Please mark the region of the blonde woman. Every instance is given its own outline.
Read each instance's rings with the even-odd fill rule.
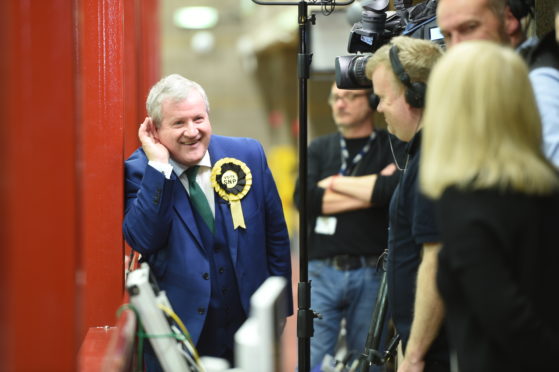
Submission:
[[[438,62],[430,77],[424,121],[423,155],[420,166],[420,183],[424,193],[438,200],[437,211],[443,246],[439,258],[437,284],[445,305],[447,326],[452,349],[460,372],[555,370],[557,366],[555,354],[559,351],[559,309],[557,305],[559,256],[559,180],[557,172],[541,152],[541,125],[526,66],[514,50],[485,41],[472,41],[455,46]]]

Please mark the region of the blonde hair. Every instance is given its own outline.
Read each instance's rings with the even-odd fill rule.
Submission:
[[[372,80],[372,74],[381,64],[393,71],[389,54],[390,48],[395,44],[398,48],[398,57],[405,72],[409,75],[411,82],[421,82],[426,83],[429,77],[432,67],[442,54],[442,49],[437,45],[430,41],[404,36],[399,36],[391,39],[389,44],[387,44],[378,49],[369,59],[366,66],[366,74],[368,78]],[[404,84],[393,74],[394,81],[403,88]]]
[[[429,80],[429,87],[423,121],[424,131],[420,169],[420,182],[423,192],[427,195],[437,199],[448,186],[477,189],[491,188],[513,190],[529,194],[547,194],[559,185],[557,172],[541,151],[541,127],[539,114],[528,75],[527,67],[521,58],[510,48],[486,41],[468,41],[453,47],[436,65]]]

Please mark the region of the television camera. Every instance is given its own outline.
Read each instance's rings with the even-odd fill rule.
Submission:
[[[351,55],[340,56],[335,59],[335,71],[337,87],[341,89],[368,89],[372,88],[372,82],[366,77],[365,70],[366,64],[371,55],[383,45],[389,42],[392,37],[402,35],[429,40],[444,46],[444,39],[436,23],[436,10],[437,0],[430,0],[411,6],[409,0],[394,0],[395,11],[387,12],[389,0],[369,0],[363,3],[361,21],[354,24],[351,30],[347,49],[348,53],[356,53]]]

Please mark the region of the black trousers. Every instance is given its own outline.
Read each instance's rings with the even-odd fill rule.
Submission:
[[[450,363],[448,361],[428,360],[426,362],[425,360],[425,365],[424,372],[449,372],[451,371],[450,367]]]

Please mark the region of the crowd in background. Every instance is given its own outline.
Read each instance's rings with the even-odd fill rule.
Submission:
[[[555,29],[539,39],[527,37],[526,25],[533,17],[534,1],[474,0],[439,0],[437,6],[437,22],[445,41],[445,51],[429,41],[403,36],[394,37],[367,61],[366,75],[372,82],[373,90],[345,90],[332,86],[329,102],[337,131],[314,140],[309,147],[308,191],[310,196],[308,233],[310,249],[309,271],[313,281],[313,308],[325,317],[314,322],[317,332],[311,343],[311,361],[318,371],[325,354],[335,354],[340,325],[345,323],[348,352],[362,352],[366,338],[356,322],[357,310],[372,306],[379,289],[379,257],[386,248],[387,297],[391,328],[400,336],[402,352],[397,364],[397,371],[459,371],[463,372],[547,370],[553,366],[554,351],[559,350],[557,310],[548,300],[557,283],[552,271],[559,261],[554,231],[559,221],[559,34]],[[376,127],[369,114],[374,110],[384,115],[390,134]],[[556,7],[556,30],[559,19],[559,3]],[[345,281],[357,274],[351,287]]]

